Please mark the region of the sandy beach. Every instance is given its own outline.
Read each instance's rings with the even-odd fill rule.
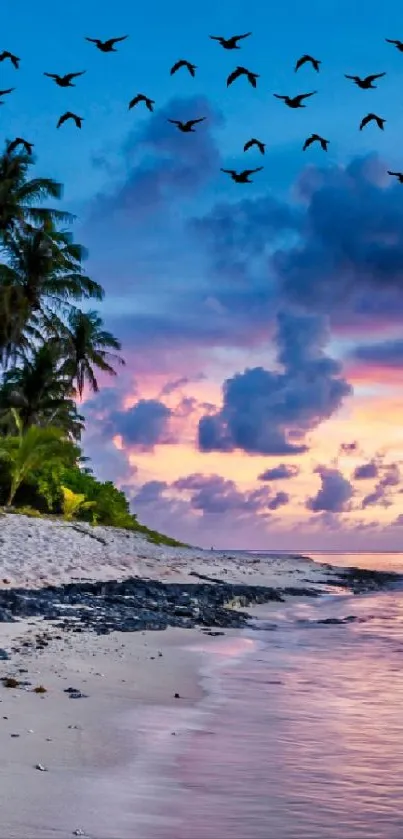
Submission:
[[[134,632],[114,632],[100,636],[87,631],[65,632],[61,624],[36,617],[0,623],[0,646],[7,655],[0,662],[0,777],[0,839],[27,839],[83,835],[99,839],[134,839],[134,824],[142,839],[147,835],[158,836],[158,813],[170,791],[157,788],[158,768],[164,760],[172,761],[188,726],[197,725],[198,704],[203,698],[200,671],[205,651],[214,647],[229,657],[239,652],[238,633],[234,630],[208,634],[200,628]],[[184,580],[189,584],[200,576],[258,585],[305,587],[308,581],[320,587],[326,580],[326,571],[308,559],[205,552],[201,550],[159,547],[132,533],[10,515],[1,519],[0,575],[3,592],[21,585],[35,590],[49,584],[56,586],[79,579],[124,579],[130,575],[168,582]],[[7,677],[19,681],[18,687],[7,687]],[[42,686],[47,692],[34,692]]]

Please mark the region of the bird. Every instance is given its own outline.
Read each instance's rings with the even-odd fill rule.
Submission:
[[[0,55],[0,62],[6,59],[9,59],[15,68],[15,69],[19,69],[20,58],[19,58],[13,54],[8,51],[3,51]]]
[[[264,167],[258,167],[251,170],[244,170],[240,172],[236,172],[235,170],[228,170],[221,168],[221,171],[230,175],[234,182],[239,183],[252,183],[254,182],[249,180],[250,175],[262,170]]]
[[[86,71],[85,69],[80,73],[68,73],[64,76],[60,76],[56,73],[44,73],[43,75],[48,77],[49,79],[53,79],[59,87],[75,87],[75,84],[72,84],[72,79],[76,79],[79,76],[83,76]]]
[[[210,38],[219,42],[223,48],[229,50],[242,48],[236,42],[240,40],[248,37],[253,33],[249,32],[244,34],[240,35],[231,36],[231,37],[227,39],[221,36],[209,36]]]
[[[302,100],[316,94],[317,90],[309,93],[304,94],[300,94],[294,97],[285,96],[276,94],[273,94],[275,98],[278,98],[284,100],[285,104],[292,108],[302,108],[307,106],[302,104]]]
[[[257,78],[259,78],[259,75],[250,71],[246,68],[241,66],[237,66],[235,70],[228,76],[227,81],[227,87],[231,85],[236,79],[243,75],[246,75],[248,80],[252,87],[256,88],[257,84]]]
[[[397,49],[401,52],[403,52],[403,41],[399,40],[390,39],[386,38],[385,41],[392,44],[396,46]]]
[[[27,141],[20,137],[18,137],[8,144],[7,149],[7,153],[10,154],[19,146],[22,145],[28,155],[32,155],[33,149],[34,144]]]
[[[197,66],[186,60],[182,59],[176,62],[172,67],[170,71],[171,75],[175,74],[179,69],[186,66],[190,74],[194,77]]]
[[[373,113],[368,113],[362,120],[360,124],[359,130],[362,130],[370,121],[375,121],[380,129],[384,131],[384,125],[386,120],[380,117]]]
[[[389,171],[388,169],[388,174],[397,178],[400,183],[403,184],[403,172],[397,172]]]
[[[138,94],[129,102],[129,110],[136,106],[138,103],[143,102],[145,103],[148,110],[152,112],[154,110],[153,105],[155,104],[155,100],[150,99],[150,98],[143,94]]]
[[[82,125],[83,117],[80,117],[73,113],[69,111],[63,114],[59,119],[58,123],[57,124],[57,128],[58,128],[64,123],[68,120],[71,119],[75,122],[76,126],[76,127],[81,129]]]
[[[350,79],[354,81],[356,85],[362,89],[370,89],[378,87],[372,83],[375,82],[373,81],[386,75],[386,73],[384,72],[379,74],[373,74],[363,78],[356,76],[349,75],[345,74],[345,78]]]
[[[86,36],[86,40],[95,44],[99,50],[106,53],[109,52],[116,52],[115,45],[117,43],[126,40],[129,36],[123,36],[116,38],[112,38],[105,41],[101,41],[100,39],[95,39],[87,37]]]
[[[9,94],[15,90],[15,88],[11,88],[11,89],[0,90],[0,98],[8,94]]]
[[[265,154],[265,146],[266,144],[259,140],[255,138],[251,138],[248,142],[246,142],[244,146],[244,150],[245,152],[251,148],[253,146],[257,146],[261,154]]]
[[[176,125],[180,131],[185,133],[194,132],[194,125],[203,121],[207,118],[205,117],[197,119],[189,120],[185,122],[177,120],[168,119],[168,123],[169,122]]]
[[[315,142],[319,142],[323,150],[327,152],[328,148],[329,140],[325,139],[319,135],[314,133],[306,140],[303,146],[303,152],[311,145]]]
[[[305,54],[300,58],[298,59],[295,66],[294,71],[297,72],[300,67],[307,63],[311,63],[314,69],[319,73],[320,66],[319,66],[322,62],[307,54]]]

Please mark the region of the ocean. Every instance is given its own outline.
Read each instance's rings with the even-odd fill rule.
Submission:
[[[253,626],[205,645],[201,675],[205,696],[198,708],[168,709],[165,715],[151,708],[142,724],[144,740],[133,776],[133,807],[130,836],[134,839],[403,839],[403,590],[395,589],[361,596],[330,592],[320,597],[264,606],[254,611]],[[325,554],[322,560],[334,564],[403,571],[403,554]],[[202,637],[195,650],[206,643]]]

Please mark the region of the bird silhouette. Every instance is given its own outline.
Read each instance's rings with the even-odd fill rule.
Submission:
[[[262,142],[255,138],[251,138],[250,140],[246,142],[244,146],[244,150],[245,152],[254,146],[257,146],[261,154],[265,154],[265,143]]]
[[[69,73],[62,76],[55,74],[45,72],[44,75],[48,77],[53,79],[58,86],[63,87],[74,87],[77,85],[72,84],[72,79],[83,75],[86,71],[74,73]]]
[[[58,129],[65,122],[70,119],[74,121],[76,125],[76,127],[81,129],[82,125],[83,117],[78,116],[72,112],[68,111],[63,114],[59,119],[57,126]]]
[[[237,66],[235,70],[228,76],[227,81],[227,88],[238,78],[243,75],[245,75],[252,87],[256,88],[257,84],[257,78],[259,78],[259,74],[254,73],[250,71],[246,68],[241,66]]]
[[[21,145],[23,146],[25,150],[28,155],[32,155],[33,151],[33,146],[34,144],[27,141],[22,138],[18,137],[8,144],[7,149],[7,153],[10,154]]]
[[[138,94],[129,102],[129,110],[136,106],[138,103],[143,102],[145,103],[148,110],[152,112],[154,110],[153,105],[155,104],[155,100],[150,99],[150,98],[143,94]]]
[[[384,131],[384,125],[386,120],[380,117],[373,113],[370,113],[364,117],[361,121],[359,129],[362,130],[370,121],[375,121],[380,129]]]
[[[303,146],[303,151],[304,151],[315,142],[319,142],[323,150],[327,152],[328,148],[329,140],[325,139],[319,135],[314,133],[306,140]]]
[[[210,38],[219,42],[223,48],[229,50],[242,48],[236,42],[240,40],[248,37],[253,33],[249,32],[244,34],[240,35],[231,36],[231,37],[227,39],[221,36],[209,36]]]
[[[221,168],[222,172],[229,174],[234,182],[239,183],[253,183],[253,181],[249,180],[250,175],[262,170],[264,167],[258,167],[251,170],[244,170],[240,172],[233,170],[228,170]]]
[[[373,81],[386,75],[386,72],[378,74],[373,74],[363,78],[357,76],[349,75],[345,74],[345,78],[350,79],[354,81],[356,85],[362,89],[372,89],[378,86],[373,84]]]
[[[285,96],[283,95],[273,94],[275,98],[282,99],[285,103],[287,105],[291,108],[302,108],[307,106],[302,104],[302,100],[316,94],[317,90],[309,93],[304,94],[300,94],[294,97]]]
[[[181,132],[187,133],[194,132],[194,128],[193,126],[205,120],[207,118],[203,117],[198,119],[189,120],[185,122],[177,120],[168,119],[168,123],[169,122],[176,125]]]
[[[398,172],[390,171],[388,169],[388,174],[397,178],[402,185],[403,183],[403,174],[402,172]]]
[[[390,39],[386,38],[385,41],[392,44],[396,46],[397,49],[401,52],[403,52],[403,41],[399,40]]]
[[[20,58],[19,58],[13,54],[8,51],[3,51],[0,55],[0,62],[4,61],[5,59],[9,59],[15,68],[15,69],[19,69]]]
[[[174,64],[171,69],[170,72],[171,75],[175,74],[180,68],[185,67],[187,68],[190,74],[194,77],[197,66],[186,60],[182,59]]]
[[[308,54],[304,54],[296,63],[294,70],[297,72],[301,66],[307,63],[311,63],[314,69],[319,72],[321,61],[316,59]]]
[[[116,38],[112,38],[105,41],[101,41],[100,39],[95,39],[87,37],[86,36],[86,40],[95,44],[99,50],[105,53],[110,52],[118,52],[115,48],[115,44],[122,41],[126,40],[129,36],[123,36]]]
[[[12,89],[8,89],[0,90],[0,98],[4,96],[9,94],[15,90],[15,88],[10,88]]]

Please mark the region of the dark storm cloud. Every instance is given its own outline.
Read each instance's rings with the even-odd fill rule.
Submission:
[[[299,470],[298,466],[294,465],[289,465],[282,463],[277,466],[267,470],[262,473],[258,476],[258,480],[263,481],[272,481],[290,479],[298,475],[299,474]]]
[[[317,316],[281,312],[277,319],[277,332],[278,360],[285,372],[272,372],[259,367],[248,369],[226,380],[223,387],[223,406],[216,414],[202,417],[199,423],[198,441],[201,452],[217,450],[230,452],[237,448],[250,453],[277,455],[302,453],[308,449],[305,440],[306,433],[331,416],[341,405],[345,397],[351,394],[352,388],[341,376],[341,364],[325,355],[324,348],[328,336],[323,319]]]
[[[345,478],[339,470],[321,465],[314,470],[320,476],[321,482],[321,487],[316,495],[308,499],[306,503],[307,508],[314,512],[324,511],[334,513],[345,511],[349,509],[349,503],[354,493],[353,485]]]

